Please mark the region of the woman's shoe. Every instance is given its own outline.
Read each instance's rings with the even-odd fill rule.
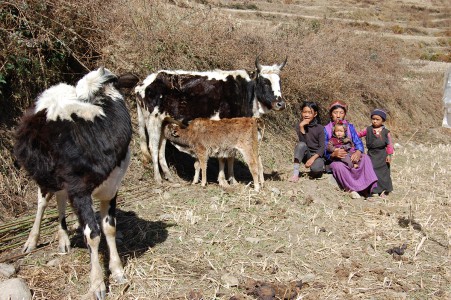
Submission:
[[[350,194],[351,198],[353,199],[357,199],[361,198],[360,194],[359,193],[355,191],[351,191]]]

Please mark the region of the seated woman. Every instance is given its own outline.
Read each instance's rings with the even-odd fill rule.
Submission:
[[[334,123],[340,120],[347,125],[347,135],[352,141],[356,150],[351,156],[351,160],[354,164],[358,164],[357,168],[351,167],[338,160],[345,158],[348,154],[346,150],[337,147],[333,152],[326,151],[325,157],[335,179],[341,188],[350,192],[352,198],[359,198],[362,194],[365,198],[370,195],[373,188],[377,186],[377,178],[372,166],[371,159],[364,153],[364,147],[353,125],[346,120],[347,106],[345,102],[337,100],[333,102],[329,107],[329,113],[331,121],[324,127],[325,135],[325,146],[333,136],[333,131]]]

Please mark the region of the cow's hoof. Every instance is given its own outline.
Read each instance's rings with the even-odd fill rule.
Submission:
[[[23,247],[22,252],[25,253],[29,253],[35,249],[36,249],[37,243],[36,241],[28,239],[24,246]]]
[[[114,281],[118,283],[119,284],[123,284],[128,282],[127,278],[123,275],[125,274],[118,274],[113,276]]]
[[[99,287],[95,290],[95,295],[97,300],[104,300],[106,297],[106,287],[104,283],[102,282]]]

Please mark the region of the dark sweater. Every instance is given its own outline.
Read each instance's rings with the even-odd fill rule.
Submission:
[[[317,153],[321,157],[323,157],[325,149],[325,141],[324,126],[318,124],[316,119],[306,126],[304,126],[305,134],[300,133],[300,129],[299,122],[296,124],[295,128],[300,142],[305,142],[310,151],[312,155]]]

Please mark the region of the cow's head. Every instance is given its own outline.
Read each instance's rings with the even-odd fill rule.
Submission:
[[[287,61],[287,57],[282,64],[278,65],[277,64],[270,66],[263,66],[259,63],[259,59],[258,55],[255,62],[256,68],[256,76],[255,80],[256,84],[256,95],[258,102],[258,114],[262,114],[266,113],[270,110],[276,110],[276,111],[285,109],[285,102],[282,96],[281,91],[281,87],[279,73],[285,65]]]

